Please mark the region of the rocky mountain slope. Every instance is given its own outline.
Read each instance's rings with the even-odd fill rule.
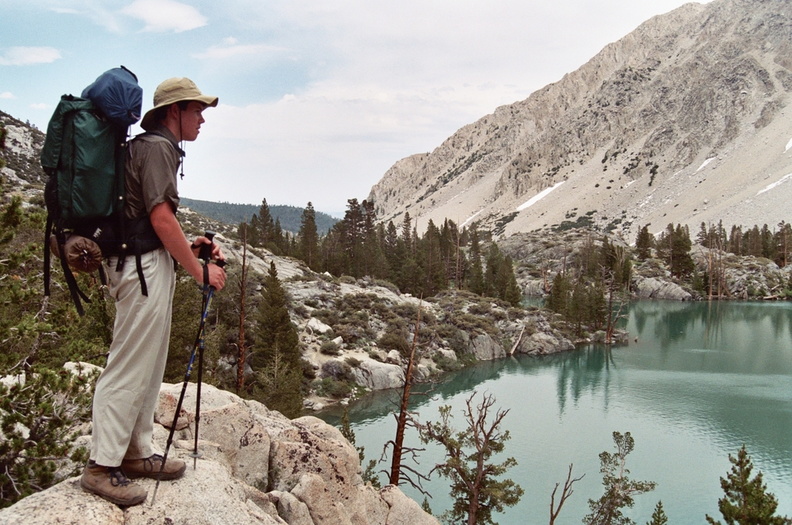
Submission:
[[[399,222],[407,211],[421,230],[431,218],[436,224],[447,218],[464,225],[474,220],[501,236],[561,225],[590,225],[619,232],[632,241],[638,228],[648,223],[655,234],[671,222],[691,225],[722,220],[725,226],[774,224],[790,218],[785,205],[792,196],[792,3],[775,0],[715,0],[707,4],[687,4],[667,14],[650,19],[627,36],[607,46],[582,67],[516,103],[503,107],[456,132],[431,153],[415,155],[397,162],[369,192],[380,219]]]

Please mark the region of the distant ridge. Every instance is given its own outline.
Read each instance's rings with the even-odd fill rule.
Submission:
[[[180,197],[180,204],[205,216],[229,225],[237,225],[243,222],[249,222],[253,214],[258,214],[260,205],[230,203],[226,202],[214,202]],[[280,220],[281,229],[294,233],[299,232],[304,208],[284,205],[269,205],[269,210],[273,220]],[[327,233],[338,220],[324,212],[315,211],[317,230],[321,235]]]

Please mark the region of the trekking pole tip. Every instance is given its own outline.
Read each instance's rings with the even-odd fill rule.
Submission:
[[[194,462],[193,465],[195,471],[197,468],[197,459],[202,457],[203,455],[200,451],[195,451],[189,454],[189,456],[193,458]]]
[[[158,489],[160,480],[158,479],[157,479],[153,493],[150,505],[152,508],[154,505]]]

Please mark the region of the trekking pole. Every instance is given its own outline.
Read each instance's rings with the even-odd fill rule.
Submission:
[[[197,467],[197,460],[201,455],[198,450],[200,415],[200,407],[204,351],[205,347],[203,335],[203,329],[208,311],[208,304],[210,303],[214,290],[209,284],[208,273],[208,266],[211,255],[211,244],[203,244],[200,249],[199,256],[204,262],[204,275],[203,298],[202,314],[198,336],[196,342],[198,346],[198,371],[196,401],[194,446],[193,451],[190,455],[194,461],[194,471]],[[214,236],[214,232],[207,231],[205,235],[211,242]]]
[[[152,497],[151,503],[153,507],[161,478],[161,474],[164,468],[173,439],[178,418],[183,402],[195,359],[196,353],[200,346],[199,359],[199,375],[197,389],[196,425],[195,442],[195,449],[192,455],[194,459],[194,469],[197,456],[198,426],[200,403],[200,382],[202,378],[203,336],[205,324],[214,290],[209,284],[207,264],[211,258],[212,244],[203,244],[198,255],[204,262],[204,279],[202,309],[199,327],[191,352],[182,387],[170,429],[160,469],[158,473],[154,491]],[[207,230],[205,237],[211,241],[216,233]],[[218,261],[218,265],[223,266],[225,261]]]
[[[194,446],[193,451],[190,455],[194,461],[194,471],[197,467],[197,458],[202,457],[198,450],[200,413],[201,389],[202,382],[204,349],[205,347],[203,335],[203,330],[201,330],[201,335],[198,344],[198,368],[197,387],[196,400],[195,423],[195,427]],[[211,301],[214,289],[209,287],[205,293],[204,304],[201,321],[201,325],[205,325],[205,322],[208,311],[208,306]]]

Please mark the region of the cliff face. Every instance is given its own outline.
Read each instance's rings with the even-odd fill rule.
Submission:
[[[188,469],[182,480],[161,482],[153,506],[151,501],[155,480],[138,481],[149,490],[149,499],[141,505],[124,509],[80,489],[78,476],[31,496],[0,512],[0,525],[96,524],[139,525],[155,523],[202,525],[237,525],[270,524],[311,525],[438,524],[436,520],[394,486],[378,489],[363,483],[357,451],[337,429],[312,416],[290,420],[257,402],[243,400],[235,395],[206,385],[202,387],[199,451],[201,455],[193,469],[194,420],[195,386],[190,384],[169,457],[180,457],[188,462]],[[161,391],[159,408],[154,420],[170,426],[182,385],[164,385]],[[158,425],[154,441],[164,447],[169,430]]]
[[[582,67],[520,102],[505,106],[456,132],[430,154],[413,156],[396,163],[369,192],[380,219],[401,221],[407,211],[422,229],[431,218],[436,224],[447,218],[461,224],[475,219],[497,234],[510,234],[564,223],[592,224],[633,235],[639,226],[650,223],[657,232],[671,222],[697,226],[702,222],[724,220],[724,224],[774,224],[786,218],[782,203],[792,196],[792,185],[783,183],[792,172],[790,96],[792,85],[792,4],[775,0],[715,0],[707,5],[689,4],[645,22],[632,33],[605,48]]]

